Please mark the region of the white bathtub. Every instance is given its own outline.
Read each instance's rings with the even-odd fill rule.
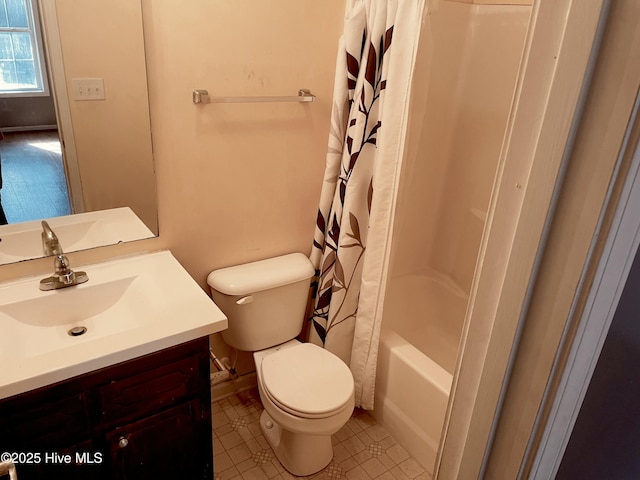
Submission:
[[[383,325],[380,341],[376,386],[374,416],[423,467],[432,473],[446,411],[466,305],[468,299],[455,285],[436,275],[407,275],[392,279],[387,291],[385,301]]]

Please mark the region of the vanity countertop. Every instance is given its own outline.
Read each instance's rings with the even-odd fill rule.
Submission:
[[[162,251],[91,265],[71,265],[76,270],[85,271],[89,277],[89,282],[75,286],[47,292],[38,290],[40,278],[30,277],[0,284],[0,399],[8,397],[209,335],[227,328],[227,318],[185,270],[169,251]],[[73,327],[85,327],[87,332],[74,337],[68,333]]]

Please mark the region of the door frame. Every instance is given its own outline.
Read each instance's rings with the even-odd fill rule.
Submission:
[[[48,71],[52,97],[54,102],[63,160],[67,182],[69,197],[72,213],[81,213],[85,211],[81,177],[78,160],[70,108],[61,42],[56,9],[55,0],[38,0],[38,5]]]
[[[564,336],[574,338],[569,346],[564,368],[559,374],[559,383],[552,400],[540,441],[535,445],[537,452],[533,458],[529,478],[542,480],[555,477],[559,467],[596,366],[633,262],[640,244],[640,152],[640,144],[637,137],[640,132],[640,123],[637,119],[640,102],[638,95],[629,129],[629,135],[621,155],[633,153],[630,168],[621,193],[606,243],[603,250],[585,308],[574,335],[568,328]]]

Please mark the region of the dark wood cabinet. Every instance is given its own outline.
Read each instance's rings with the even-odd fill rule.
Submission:
[[[0,452],[15,452],[18,477],[22,480],[60,478],[125,479],[129,480],[153,478],[213,479],[213,464],[209,370],[208,337],[199,339],[0,401]]]
[[[151,479],[168,478],[188,479],[193,478],[207,478],[203,468],[210,468],[210,464],[203,456],[202,450],[193,447],[193,438],[200,438],[199,430],[202,424],[198,420],[202,413],[202,406],[197,399],[163,411],[155,415],[122,427],[116,428],[107,435],[113,479],[147,478]]]

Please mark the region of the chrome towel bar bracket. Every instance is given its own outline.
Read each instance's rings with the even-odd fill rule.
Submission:
[[[199,89],[194,90],[192,99],[194,104],[223,103],[255,103],[278,102],[311,102],[315,101],[315,96],[311,94],[309,90],[303,89],[298,90],[298,96],[269,96],[247,97],[210,97],[207,90]]]

